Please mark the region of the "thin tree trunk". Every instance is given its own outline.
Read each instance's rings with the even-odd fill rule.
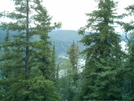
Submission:
[[[26,19],[27,23],[26,28],[26,45],[27,43],[26,48],[26,76],[30,75],[29,74],[29,48],[28,44],[29,40],[29,1],[27,0],[27,15]]]
[[[26,70],[26,79],[28,79],[29,73],[29,44],[28,46],[29,42],[29,0],[26,0],[27,5],[27,9],[26,13],[27,11],[26,19],[27,23],[26,21],[26,54],[25,52],[26,56],[26,68],[25,66]],[[25,98],[25,101],[29,101],[29,96],[28,94]],[[30,88],[27,86],[26,89],[27,90]]]

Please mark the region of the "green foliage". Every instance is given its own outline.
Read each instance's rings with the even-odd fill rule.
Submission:
[[[1,23],[2,28],[5,30],[9,31],[13,31],[18,34],[14,34],[12,37],[13,40],[9,40],[12,38],[8,35],[10,34],[8,31],[4,42],[2,42],[3,53],[0,59],[2,66],[0,67],[2,79],[0,81],[0,92],[1,96],[0,100],[7,101],[38,101],[58,101],[60,98],[55,87],[54,83],[54,79],[55,75],[53,75],[54,62],[54,57],[55,53],[53,51],[51,47],[51,43],[49,39],[48,33],[55,28],[60,27],[60,22],[59,24],[55,23],[55,25],[51,27],[51,17],[47,14],[47,10],[43,7],[41,3],[42,3],[41,0],[26,0],[28,1],[20,0],[14,0],[15,4],[15,11],[6,15],[6,17],[10,18],[15,21],[14,22],[6,23]],[[40,37],[40,40],[36,41],[31,41],[34,34]],[[34,23],[35,27],[30,27],[31,23]],[[34,15],[29,12],[34,11],[35,13]]]
[[[59,77],[60,77],[58,81],[59,83],[59,88],[60,94],[62,98],[62,99],[60,100],[65,101],[63,100],[72,101],[74,96],[75,96],[75,92],[76,90],[73,85],[73,75],[72,66],[71,62],[67,59],[68,60],[64,60],[60,66],[60,69],[59,74],[60,72]]]
[[[78,46],[77,47],[74,41],[73,42],[70,48],[67,52],[67,53],[69,56],[70,61],[72,64],[74,69],[77,65],[78,63],[78,56],[79,52],[78,54],[79,49]]]
[[[78,84],[77,84],[79,79],[78,68],[79,70],[78,66],[79,52],[79,47],[75,44],[74,40],[70,47],[71,48],[67,50],[67,54],[69,55],[69,59],[72,65],[72,67],[73,75],[72,73],[73,83],[72,84],[73,88],[78,89]],[[73,101],[73,99],[76,94],[77,90],[76,92],[73,93],[75,94],[70,94],[73,96],[72,99]],[[71,90],[73,91],[73,89]]]
[[[123,79],[123,83],[122,94],[124,100],[126,100],[133,101],[134,99],[134,86],[133,88],[134,82],[133,84],[134,80],[133,78],[134,78],[133,72],[134,74],[134,68],[133,70],[134,65],[133,60],[134,62],[134,50],[133,52],[134,46],[134,39],[133,41],[134,35],[134,26],[133,28],[134,23],[133,21],[129,21],[131,22],[125,23],[124,22],[120,23],[120,24],[125,34],[126,41],[127,45],[127,55],[128,57],[126,58],[124,70],[124,74],[122,74]],[[134,14],[134,5],[130,5],[125,9],[128,11],[127,16],[133,16]]]
[[[122,67],[123,57],[122,59],[123,53],[119,44],[120,42],[120,40],[119,35],[118,35],[115,33],[113,25],[115,22],[114,20],[120,17],[116,16],[116,12],[115,14],[116,3],[114,1],[110,0],[98,0],[98,10],[95,10],[91,13],[87,14],[88,17],[89,15],[88,23],[85,27],[80,29],[79,32],[80,34],[84,34],[84,31],[91,28],[92,31],[96,31],[94,33],[92,32],[87,35],[84,35],[84,36],[81,41],[87,47],[82,53],[86,55],[86,64],[83,73],[83,77],[82,90],[80,94],[80,99],[78,99],[82,101],[85,100],[119,100],[123,99],[121,97],[122,95],[120,94],[121,89],[119,88],[120,86],[121,78],[118,78],[117,80],[118,74],[119,72],[120,74],[120,68]]]
[[[60,65],[59,72],[58,86],[60,93],[61,97],[62,97],[61,101],[67,100],[68,101],[74,101],[78,100],[76,95],[78,95],[79,91],[80,93],[81,87],[80,89],[81,80],[80,75],[81,75],[80,73],[76,75],[75,74],[76,71],[73,70],[73,66],[70,60],[69,59],[65,59],[65,61],[64,59]],[[74,83],[74,78],[77,77],[77,81],[76,79]]]
[[[54,25],[51,24],[51,19],[52,17],[48,15],[46,8],[42,6],[43,0],[13,0],[15,4],[15,11],[10,13],[3,11],[5,12],[0,13],[0,17],[6,17],[12,19],[12,21],[8,23],[2,22],[0,24],[0,35],[1,33],[0,42],[0,100],[3,101],[65,101],[74,101],[97,100],[123,100],[134,101],[134,68],[133,70],[134,65],[133,60],[134,62],[134,21],[127,23],[116,20],[121,18],[134,15],[134,5],[131,5],[126,8],[129,14],[124,14],[117,16],[116,12],[117,3],[112,0],[96,0],[98,3],[98,9],[93,11],[92,13],[86,14],[89,18],[85,27],[80,28],[79,33],[83,35],[83,38],[81,39],[82,35],[78,36],[76,31],[52,30],[60,27],[62,25],[59,23],[54,23]],[[82,73],[78,73],[78,56],[79,48],[72,40],[76,41],[80,40],[87,48],[81,53],[85,56],[86,62]],[[127,49],[126,53],[122,52],[119,43],[121,42],[120,37],[114,30],[114,23],[118,23],[122,28],[125,34],[127,45]],[[64,60],[60,62],[58,60],[56,68],[56,63],[55,50],[59,54],[67,52],[69,59]],[[83,50],[83,45],[79,44],[81,50]],[[49,40],[53,40],[56,42],[54,44]],[[86,30],[90,30],[91,28],[91,32],[86,32]]]
[[[37,78],[32,78],[29,82],[29,87],[30,85],[29,89],[30,93],[29,94],[29,98],[36,101],[36,100],[41,101],[45,101],[43,100],[48,101],[58,101],[60,98],[57,92],[56,91],[55,86],[54,88],[54,83],[53,82],[49,80],[45,80],[44,77],[35,77]]]

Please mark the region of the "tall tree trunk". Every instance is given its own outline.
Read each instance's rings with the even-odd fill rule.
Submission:
[[[30,75],[29,74],[29,48],[28,44],[29,40],[29,1],[27,0],[27,12],[26,19],[27,23],[26,28],[26,45],[27,43],[26,48],[26,76]]]
[[[29,77],[29,0],[26,0],[27,4],[27,8],[26,13],[27,11],[26,16],[26,68],[25,66],[26,70],[26,79],[30,78]],[[29,96],[28,94],[25,98],[25,101],[29,101]],[[28,88],[30,87],[26,87],[26,90],[30,89]]]

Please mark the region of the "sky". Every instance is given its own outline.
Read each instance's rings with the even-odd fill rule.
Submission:
[[[61,22],[62,24],[62,25],[61,29],[70,30],[77,30],[81,27],[84,27],[87,23],[87,22],[88,17],[84,14],[86,13],[90,13],[97,8],[97,3],[93,0],[43,0],[43,4],[46,8],[48,12],[49,15],[52,16],[52,22]],[[114,0],[118,2],[119,2],[118,5],[117,9],[117,13],[120,14],[125,12],[124,8],[128,6],[129,5],[134,4],[134,0]],[[14,6],[13,2],[10,0],[1,0],[0,3],[0,12],[4,10],[10,11],[13,10]],[[133,18],[128,18],[123,20],[125,21],[126,22],[132,19]]]

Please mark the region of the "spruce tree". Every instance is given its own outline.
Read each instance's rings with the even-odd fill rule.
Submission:
[[[51,77],[54,82],[57,82],[57,75],[56,72],[57,74],[56,69],[57,71],[56,62],[56,54],[55,49],[56,47],[54,42],[53,44],[52,52],[51,57],[52,55],[51,64],[51,74],[52,76]],[[58,83],[57,84],[58,86]]]
[[[122,93],[123,100],[127,100],[132,101],[134,100],[134,86],[133,88],[134,82],[133,84],[134,80],[133,78],[134,78],[133,72],[134,74],[134,62],[133,64],[134,58],[134,39],[133,41],[134,37],[134,22],[132,19],[132,21],[125,23],[127,22],[118,22],[118,23],[122,28],[123,32],[125,36],[126,48],[127,51],[126,52],[127,56],[125,60],[124,73],[122,75],[123,81],[122,79],[123,84]],[[127,17],[134,16],[134,5],[130,5],[126,8],[125,8],[127,12],[125,15],[127,15],[124,17]]]
[[[11,62],[3,65],[2,65],[1,69],[5,74],[0,74],[4,76],[6,74],[10,75],[10,76],[1,80],[0,81],[0,88],[2,93],[3,98],[1,98],[1,100],[8,101],[8,100],[13,101],[44,101],[57,101],[59,100],[59,96],[56,91],[56,89],[53,82],[51,78],[52,73],[51,69],[52,65],[51,63],[52,59],[52,54],[51,43],[49,40],[48,32],[49,32],[60,25],[55,23],[55,25],[50,27],[51,23],[51,17],[47,14],[47,10],[42,6],[41,1],[42,0],[13,0],[15,3],[15,11],[11,13],[6,13],[6,17],[10,18],[15,21],[8,23],[1,23],[1,26],[4,28],[8,27],[9,31],[12,31],[18,34],[10,35],[11,39],[12,39],[7,46],[11,47],[11,53],[6,55],[4,53],[0,59],[3,62],[7,61],[7,60]],[[33,38],[35,36],[39,36],[41,38],[37,41],[34,41]],[[7,90],[3,87],[8,86],[9,86]],[[31,13],[34,12],[34,14]],[[5,42],[2,43],[5,44]]]
[[[73,84],[77,87],[78,73],[78,61],[79,49],[77,45],[76,45],[74,41],[73,42],[71,45],[70,49],[67,50],[67,54],[69,55],[69,59],[72,65],[72,69],[74,73],[73,77],[73,81],[74,83]]]
[[[65,61],[64,59],[60,65],[59,72],[59,80],[58,78],[59,84],[59,91],[62,97],[61,101],[62,99],[62,101],[66,100],[69,101],[73,101],[73,99],[75,95],[77,90],[75,86],[73,84],[73,78],[74,72],[73,74],[72,66],[71,62],[67,59],[65,59]]]
[[[51,26],[51,18],[48,14],[46,9],[41,6],[41,1],[39,0],[35,0],[37,1],[34,1],[36,5],[33,6],[35,7],[33,7],[37,14],[34,15],[33,20],[34,18],[34,23],[35,27],[32,29],[35,30],[35,35],[39,37],[40,40],[38,41],[33,42],[33,43],[32,47],[34,48],[33,57],[35,64],[39,64],[37,65],[42,72],[42,74],[45,78],[50,80],[54,79],[53,73],[54,74],[55,63],[54,64],[55,60],[55,46],[52,46],[52,43],[49,38],[51,38],[48,35],[49,32],[56,28],[59,28],[61,24],[57,23],[56,22],[54,26]]]
[[[79,77],[78,70],[79,70],[78,66],[79,52],[79,48],[74,41],[73,42],[70,47],[67,51],[68,57],[69,55],[69,60],[72,66],[71,67],[72,74],[67,76],[69,77],[73,80],[69,81],[72,83],[70,83],[69,94],[69,99],[67,100],[72,101],[73,101],[75,97],[75,96],[79,91],[79,84],[78,80],[79,82]]]
[[[127,44],[128,44],[128,47],[129,51],[128,49],[129,54],[129,58],[127,63],[126,68],[129,67],[129,72],[126,73],[128,74],[126,80],[127,78],[127,82],[128,81],[126,86],[127,88],[126,92],[128,92],[126,94],[127,96],[125,100],[127,99],[132,100],[134,100],[134,85],[133,87],[134,83],[133,84],[134,80],[134,74],[133,76],[134,72],[134,62],[133,64],[134,58],[134,39],[133,41],[134,35],[134,21],[132,21],[128,24],[131,26],[127,26],[128,32],[130,34],[129,37],[130,39]],[[128,15],[134,16],[134,4],[129,6],[125,9],[130,13]]]
[[[0,75],[1,79],[0,80],[2,80],[2,79],[10,77],[10,74],[7,72],[10,71],[10,68],[8,68],[11,64],[12,63],[10,55],[11,51],[10,52],[9,41],[10,43],[9,34],[9,30],[7,29],[6,35],[4,39],[4,43],[1,43],[1,50],[2,56],[1,54],[2,58],[1,56],[0,60],[1,58],[0,62],[0,66],[1,64],[0,69]],[[2,95],[6,94],[4,93],[8,91],[9,85],[7,84],[2,85],[4,86],[0,86],[0,97],[1,99],[5,97]],[[3,89],[4,87],[4,91],[3,93]]]
[[[118,78],[118,72],[120,71],[122,60],[122,53],[121,48],[119,44],[120,40],[119,35],[116,34],[114,30],[114,25],[115,21],[113,21],[117,18],[119,18],[115,12],[116,10],[117,3],[112,0],[97,0],[98,4],[98,10],[94,10],[92,13],[86,14],[89,18],[87,22],[89,23],[85,26],[86,27],[80,28],[79,32],[80,34],[84,34],[86,29],[87,30],[93,30],[90,32],[86,32],[86,33],[81,41],[86,47],[86,49],[81,53],[85,54],[86,63],[85,66],[83,73],[83,77],[82,90],[80,94],[80,99],[81,101],[86,100],[121,100],[120,84],[120,78]]]

